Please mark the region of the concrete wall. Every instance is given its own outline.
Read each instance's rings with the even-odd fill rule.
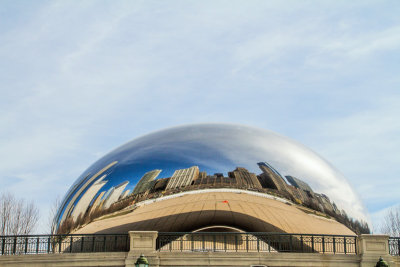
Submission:
[[[358,255],[335,255],[312,253],[280,253],[250,252],[160,252],[156,251],[156,240],[158,233],[154,231],[136,231],[130,233],[130,252],[97,253],[54,254],[42,255],[30,255],[0,256],[0,266],[24,266],[28,267],[47,266],[120,266],[133,267],[137,258],[143,253],[148,260],[151,267],[184,266],[253,266],[296,266],[300,267],[305,266],[326,266],[337,267],[341,266],[352,267],[374,267],[380,256],[389,263],[391,267],[400,267],[400,256],[390,257],[388,249],[388,236],[380,235],[361,235],[358,239]]]
[[[22,255],[0,256],[0,266],[19,267],[51,267],[80,266],[110,266],[121,267],[125,266],[125,262],[127,257],[128,252],[115,252],[111,253],[87,253],[55,254],[33,255]]]

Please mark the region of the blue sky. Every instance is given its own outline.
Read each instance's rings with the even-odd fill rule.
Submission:
[[[93,162],[114,148],[136,137],[162,128],[189,123],[212,122],[239,123],[275,131],[302,143],[324,157],[346,176],[368,208],[374,224],[378,226],[380,216],[387,208],[400,204],[400,15],[400,2],[394,1],[105,1],[2,1],[0,6],[0,189],[38,203],[43,218],[47,217],[49,207],[58,195],[63,196],[75,179]]]

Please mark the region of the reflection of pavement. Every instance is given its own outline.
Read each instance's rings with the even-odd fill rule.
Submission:
[[[313,215],[308,214],[300,210],[294,205],[286,204],[280,201],[245,193],[221,192],[205,192],[201,194],[198,190],[197,194],[189,194],[141,206],[130,213],[106,219],[95,221],[80,229],[75,233],[123,233],[132,230],[154,230],[164,232],[194,231],[203,227],[215,225],[224,225],[238,228],[250,232],[273,232],[327,234],[350,235],[354,234],[351,230],[336,221]]]

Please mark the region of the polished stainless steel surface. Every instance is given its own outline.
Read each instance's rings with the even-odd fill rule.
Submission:
[[[109,208],[112,204],[122,199],[144,191],[147,186],[154,186],[153,179],[167,178],[173,176],[175,171],[197,166],[200,172],[206,172],[208,176],[217,173],[222,173],[221,177],[226,177],[238,167],[246,168],[249,172],[260,176],[262,172],[258,163],[265,162],[269,168],[289,184],[298,182],[297,186],[307,191],[311,190],[316,193],[325,195],[337,206],[339,214],[343,209],[348,216],[361,221],[367,221],[366,212],[360,200],[343,175],[329,163],[314,152],[298,143],[274,132],[240,125],[222,124],[199,124],[171,128],[152,133],[135,139],[110,152],[92,165],[77,179],[66,195],[56,217],[57,227],[67,219],[78,220],[82,216],[87,216],[91,208],[101,202],[103,209]],[[196,172],[196,168],[190,170]],[[142,182],[138,183],[143,176]]]

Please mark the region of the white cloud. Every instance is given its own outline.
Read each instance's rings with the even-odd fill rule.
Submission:
[[[360,184],[358,191],[367,203],[380,202],[379,207],[371,207],[373,212],[388,203],[400,201],[396,196],[398,166],[399,132],[398,57],[400,22],[395,8],[377,1],[307,3],[291,2],[208,2],[109,2],[85,1],[80,3],[52,2],[33,7],[19,7],[6,18],[7,26],[0,29],[0,140],[0,179],[16,178],[17,183],[7,183],[4,190],[14,190],[15,184],[24,188],[26,196],[33,197],[41,190],[48,191],[58,182],[61,196],[79,173],[100,155],[140,134],[176,124],[210,121],[220,121],[249,124],[281,132],[297,140],[302,139],[335,165],[355,184]],[[377,186],[388,192],[382,200],[378,200],[374,191]],[[57,182],[45,184],[52,176]],[[34,186],[31,179],[43,186]]]

